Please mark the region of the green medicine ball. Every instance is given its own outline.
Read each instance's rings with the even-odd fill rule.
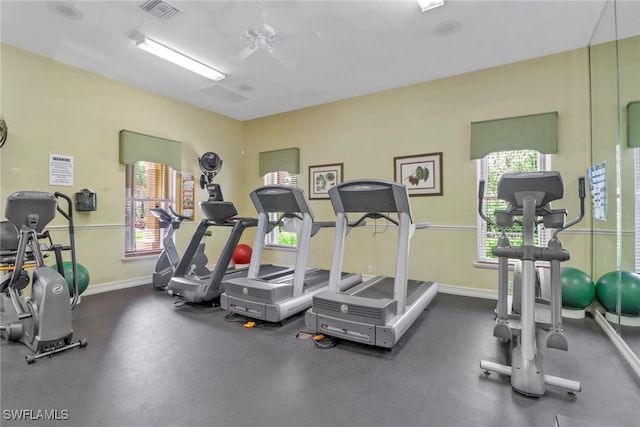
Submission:
[[[589,275],[578,269],[570,267],[563,267],[561,271],[562,303],[563,307],[571,309],[583,309],[589,306],[595,298],[596,294],[596,287]]]
[[[90,276],[88,271],[81,263],[76,263],[76,268],[78,277],[77,282],[80,295],[86,290],[89,284],[90,280]],[[72,263],[68,261],[63,261],[63,269],[65,278],[68,285],[70,296],[73,296],[74,292],[73,283],[73,278]],[[57,271],[57,264],[51,267]]]
[[[637,317],[640,316],[640,274],[634,272],[620,271],[621,295],[621,314],[625,316]],[[605,274],[597,281],[596,288],[597,297],[599,302],[609,313],[617,313],[618,276],[618,272],[614,271]]]

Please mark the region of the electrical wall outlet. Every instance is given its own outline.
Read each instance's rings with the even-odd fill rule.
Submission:
[[[367,273],[372,273],[373,271],[373,267],[372,265],[368,265],[367,268]]]

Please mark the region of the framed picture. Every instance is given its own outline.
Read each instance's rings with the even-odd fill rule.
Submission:
[[[442,166],[442,152],[437,153],[433,153],[398,157],[394,157],[394,171],[395,181],[406,185],[410,196],[426,196],[443,195],[443,186],[442,179],[443,175]]]
[[[343,181],[343,163],[336,164],[330,164],[309,166],[309,199],[329,199],[328,190]]]

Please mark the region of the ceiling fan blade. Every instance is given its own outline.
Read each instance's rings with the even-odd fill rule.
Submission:
[[[269,52],[272,57],[282,64],[285,68],[289,69],[293,69],[296,65],[295,61],[287,54],[282,50],[280,49],[275,49]]]
[[[252,54],[257,50],[253,45],[250,45],[246,47],[230,60],[231,65],[232,64],[238,64],[244,61],[245,60]]]
[[[264,29],[267,35],[272,36],[272,37],[276,35],[276,32],[274,28],[270,25],[265,22],[264,25]]]

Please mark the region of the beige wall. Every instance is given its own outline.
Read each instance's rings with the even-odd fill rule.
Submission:
[[[153,269],[155,259],[124,262],[124,197],[125,169],[119,162],[119,130],[126,129],[182,142],[182,169],[199,177],[198,156],[207,151],[217,151],[224,160],[224,167],[217,180],[230,196],[244,191],[241,150],[243,146],[243,123],[204,110],[97,76],[5,45],[1,45],[1,111],[9,126],[9,139],[0,152],[1,160],[0,208],[4,213],[4,201],[10,193],[21,190],[59,191],[70,195],[86,187],[97,192],[98,210],[94,212],[73,212],[77,227],[76,236],[79,262],[89,269],[92,284],[102,284],[148,275]],[[50,153],[74,156],[74,187],[48,185],[48,162]],[[184,247],[195,227],[189,223],[177,231],[178,247]],[[208,253],[215,260],[221,239],[209,239]],[[206,193],[198,189],[198,198],[206,198]],[[65,224],[56,220],[55,225]]]
[[[248,171],[247,190],[260,184],[260,177],[250,172],[257,170],[258,151],[290,147],[301,147],[301,186],[308,191],[308,165],[344,162],[344,179],[377,178],[393,180],[393,157],[443,151],[444,195],[440,197],[411,197],[414,219],[432,221],[433,229],[417,231],[412,244],[410,277],[436,280],[447,284],[492,289],[496,288],[496,271],[476,268],[476,209],[477,203],[476,162],[469,160],[469,122],[551,111],[559,112],[559,154],[552,156],[552,168],[562,171],[566,188],[566,198],[561,205],[577,216],[577,176],[585,174],[589,161],[588,59],[586,49],[573,51],[485,70],[245,122],[246,167]],[[374,273],[393,274],[395,244],[392,231],[372,237],[373,229],[353,230],[348,239],[345,270],[364,272],[372,264]],[[576,227],[581,233],[564,235],[564,243],[574,254],[571,265],[589,271],[589,219]],[[322,267],[330,266],[331,233],[314,237],[311,252],[312,263]],[[330,202],[313,200],[311,204],[318,219],[332,218]],[[273,262],[289,262],[292,255],[268,250],[265,255]]]
[[[582,49],[250,121],[242,123],[65,66],[3,45],[2,50],[2,113],[9,122],[10,140],[0,154],[2,164],[1,204],[10,192],[26,188],[70,192],[89,187],[98,192],[98,212],[78,214],[80,262],[90,270],[94,285],[145,275],[153,269],[153,260],[122,263],[123,242],[124,167],[118,163],[118,131],[123,128],[183,142],[183,169],[198,175],[196,156],[211,149],[219,153],[226,163],[219,177],[226,199],[235,201],[242,215],[255,215],[247,194],[262,184],[256,160],[260,151],[299,146],[301,154],[301,186],[308,191],[308,165],[344,162],[344,179],[369,178],[393,179],[393,156],[444,152],[444,197],[412,197],[414,219],[432,221],[433,228],[416,232],[412,245],[410,277],[438,280],[447,284],[495,290],[497,272],[476,267],[476,162],[469,160],[469,122],[474,121],[551,111],[559,112],[559,153],[552,158],[552,167],[564,173],[566,198],[559,207],[566,207],[572,217],[577,211],[576,181],[589,165],[588,59],[586,49]],[[345,263],[346,270],[364,272],[372,264],[375,273],[393,274],[395,241],[393,229],[373,236],[374,228],[365,228],[349,234]],[[49,187],[47,179],[49,153],[75,155],[75,187]],[[571,265],[589,271],[589,220],[585,221],[562,240],[573,255]],[[333,233],[321,230],[312,243],[310,259],[314,266],[329,267]],[[318,220],[334,218],[328,200],[313,200],[312,206]],[[268,261],[292,263],[293,252],[265,250]],[[222,238],[209,238],[210,254],[216,254]],[[248,232],[243,241],[252,244],[253,232]],[[184,237],[194,229],[187,227],[178,232]],[[178,245],[183,248],[186,238],[179,237]],[[242,148],[247,151],[244,158],[239,155]]]

